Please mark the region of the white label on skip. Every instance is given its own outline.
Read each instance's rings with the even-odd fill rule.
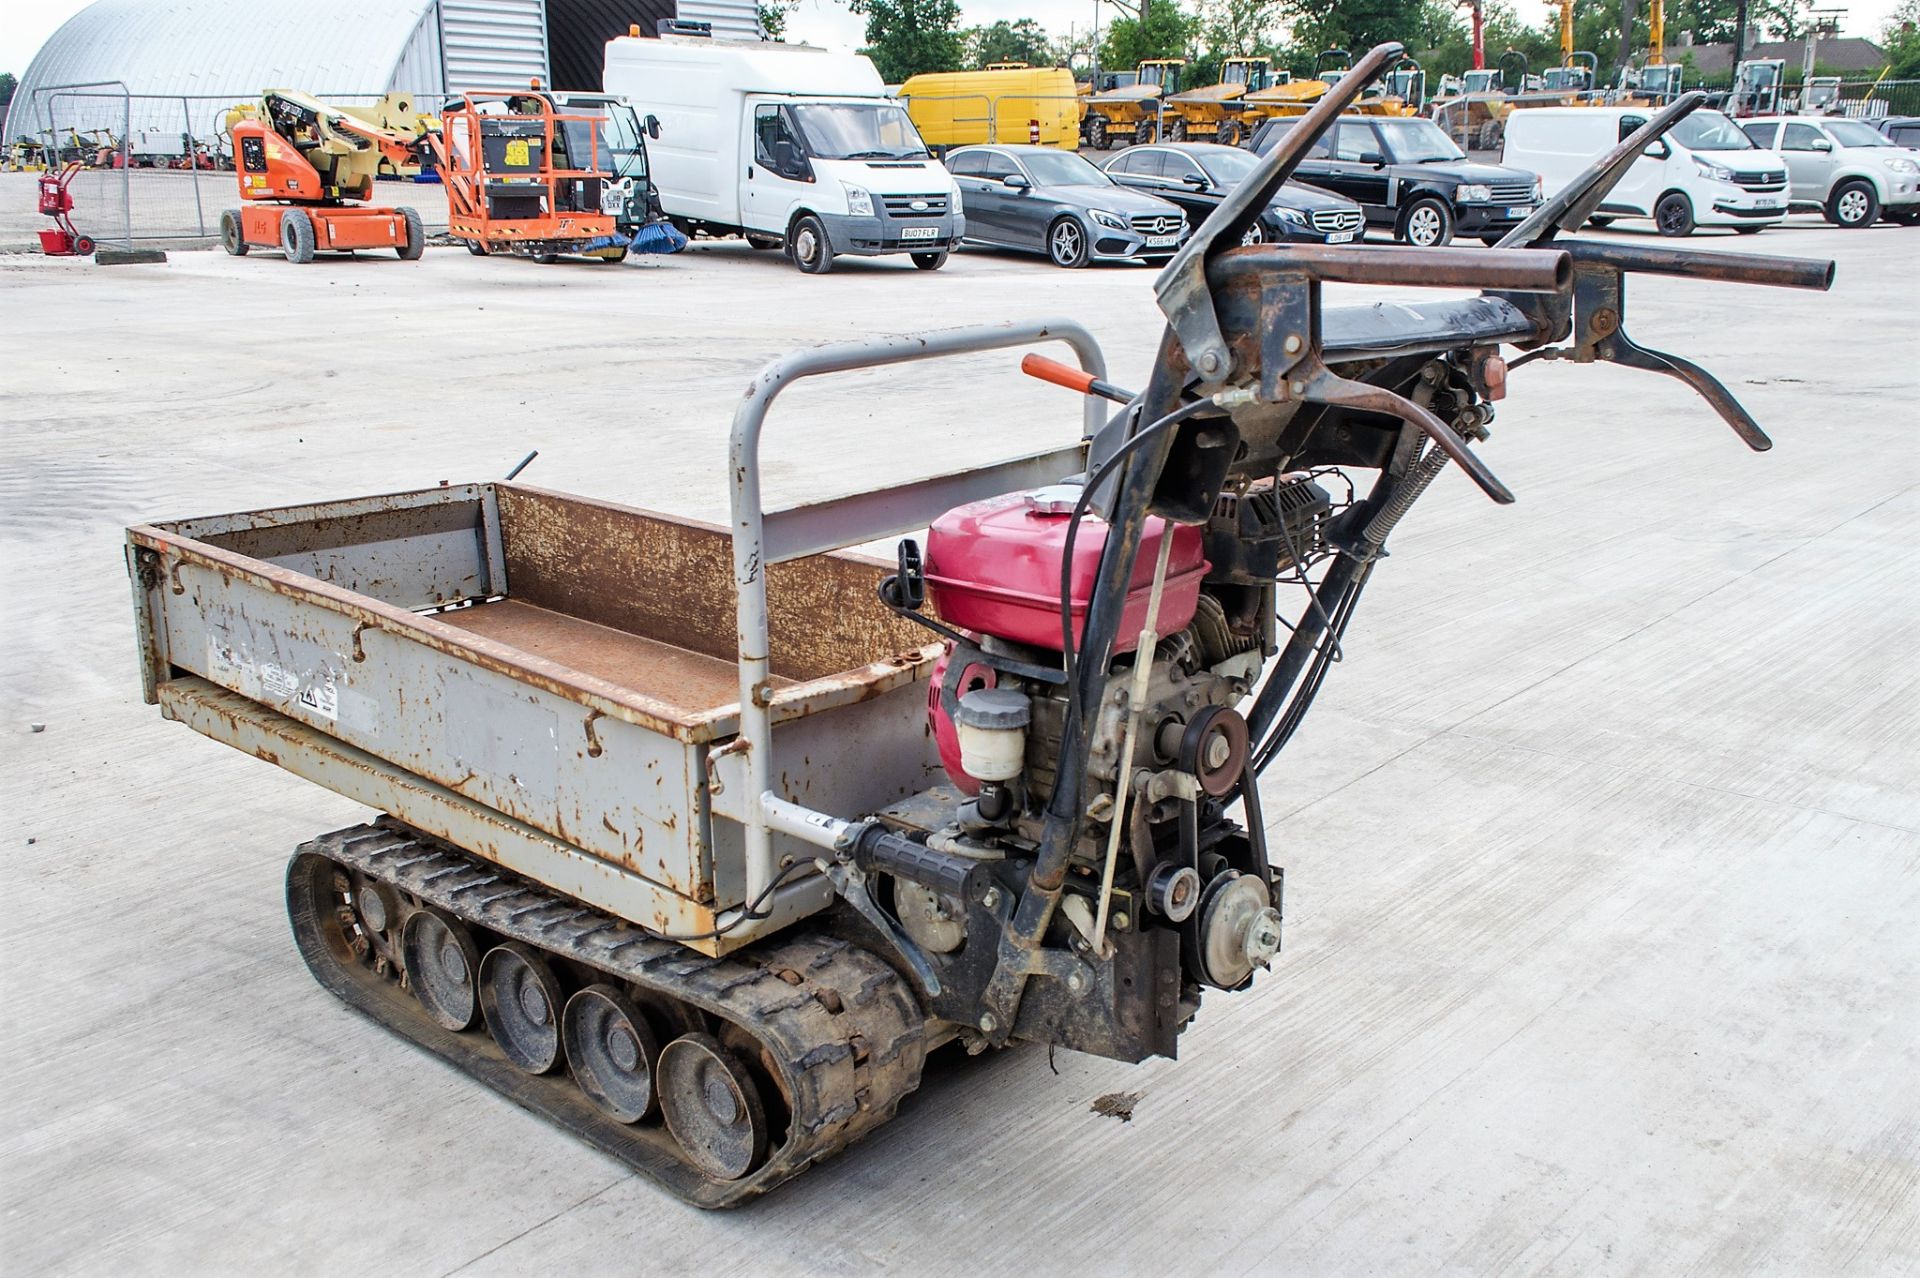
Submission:
[[[338,719],[338,695],[330,672],[326,672],[321,681],[310,683],[299,691],[298,700],[300,705],[314,714],[333,722]]]

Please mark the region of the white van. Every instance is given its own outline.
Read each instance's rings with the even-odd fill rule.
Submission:
[[[1698,226],[1722,226],[1748,235],[1780,222],[1788,212],[1787,166],[1780,154],[1758,148],[1724,113],[1698,109],[1680,121],[1640,157],[1608,195],[1591,222],[1602,228],[1618,217],[1651,218],[1662,236],[1686,236]],[[1620,141],[1645,124],[1653,113],[1644,107],[1559,107],[1514,110],[1506,120],[1503,163],[1540,173],[1548,199]]]
[[[902,105],[889,97],[870,59],[799,45],[677,36],[635,37],[611,39],[606,50],[603,90],[626,98],[639,114],[657,116],[661,132],[647,147],[662,210],[690,234],[741,235],[759,249],[783,248],[803,272],[826,273],[838,254],[876,255],[906,253],[919,269],[937,270],[965,233],[961,196],[946,168],[933,159]]]

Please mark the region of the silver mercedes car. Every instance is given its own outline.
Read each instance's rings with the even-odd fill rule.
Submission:
[[[1032,145],[979,145],[954,149],[945,160],[962,193],[966,215],[965,243],[1042,252],[1060,267],[1082,267],[1093,261],[1140,260],[1158,264],[1169,260],[1189,232],[1186,216],[1179,207],[1159,197],[1127,189],[1076,153]]]

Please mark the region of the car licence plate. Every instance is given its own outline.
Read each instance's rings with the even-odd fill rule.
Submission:
[[[1158,235],[1146,237],[1145,246],[1149,248],[1170,247],[1177,245],[1180,237],[1176,235]]]
[[[1343,232],[1330,233],[1326,238],[1326,242],[1332,244],[1348,243],[1354,240],[1356,232]]]
[[[1524,218],[1531,215],[1534,210],[1532,206],[1515,206],[1505,209],[1506,216],[1515,219]]]
[[[902,238],[906,240],[927,240],[939,238],[939,227],[908,227],[901,230]]]

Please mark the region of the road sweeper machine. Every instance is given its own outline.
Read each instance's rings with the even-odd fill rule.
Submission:
[[[893,1117],[931,1052],[1047,1044],[1131,1062],[1170,1055],[1204,1004],[1250,986],[1282,946],[1284,827],[1270,830],[1256,781],[1294,738],[1399,523],[1440,472],[1456,466],[1495,504],[1514,500],[1480,449],[1511,371],[1534,360],[1611,361],[1690,383],[1754,450],[1768,437],[1708,372],[1628,337],[1624,277],[1642,273],[1819,289],[1831,284],[1831,263],[1592,242],[1573,234],[1640,153],[1702,101],[1690,94],[1652,118],[1492,249],[1240,247],[1241,236],[1315,140],[1400,54],[1382,45],[1339,81],[1215,212],[1156,282],[1166,330],[1153,364],[1124,379],[1074,321],[1020,323],[818,347],[775,361],[749,386],[733,420],[726,527],[513,483],[486,482],[134,527],[127,546],[146,695],[166,716],[384,813],[299,846],[285,876],[294,942],[320,984],[379,1023],[703,1207],[737,1205],[836,1153]],[[785,389],[802,379],[992,348],[1063,387],[1059,447],[787,509],[763,508],[761,448]],[[1324,281],[1461,289],[1385,306],[1323,307]],[[903,536],[889,561],[845,549]]]

